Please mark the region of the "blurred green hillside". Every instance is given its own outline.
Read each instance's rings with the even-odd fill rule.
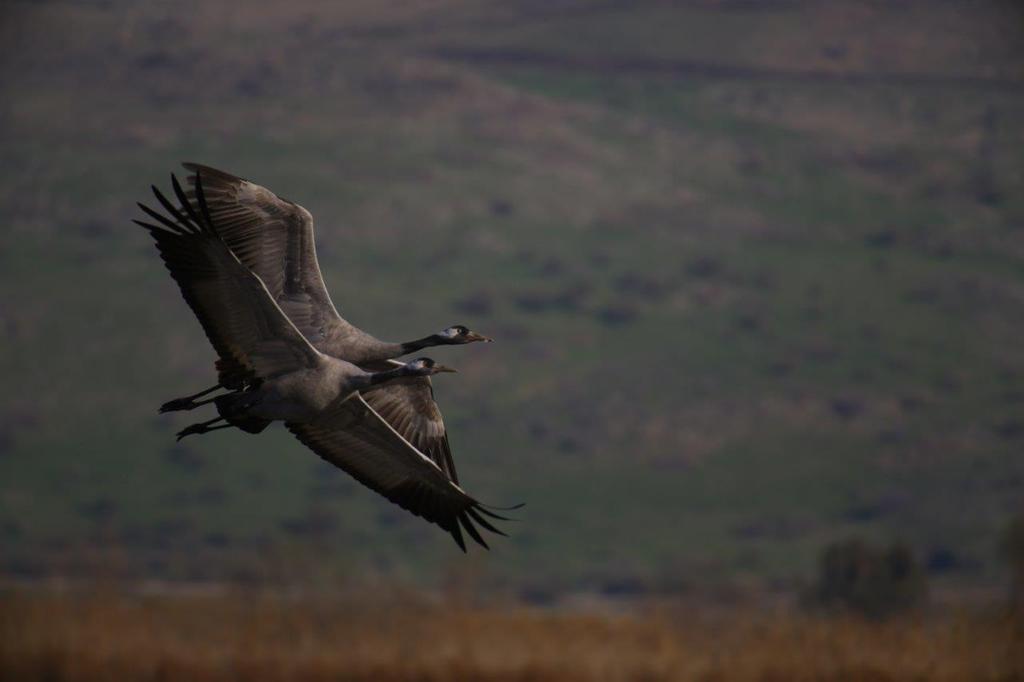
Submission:
[[[542,598],[565,590],[676,589],[722,583],[785,589],[809,577],[821,546],[846,535],[905,540],[945,585],[999,585],[996,539],[1024,495],[1024,14],[1012,2],[483,2],[456,0],[393,2],[109,2],[7,2],[0,10],[0,216],[0,373],[0,573],[21,578],[112,569],[133,576],[202,580],[378,574],[427,583],[470,572],[480,581]],[[316,218],[321,268],[342,314],[381,337],[402,341],[460,322],[498,339],[498,344],[433,352],[462,372],[435,382],[465,486],[484,501],[528,505],[491,553],[464,558],[444,533],[402,512],[317,459],[278,427],[259,437],[223,432],[174,444],[174,433],[198,415],[156,416],[160,402],[210,385],[213,353],[143,232],[131,224],[135,206],[183,160],[197,160],[248,177],[307,207]]]

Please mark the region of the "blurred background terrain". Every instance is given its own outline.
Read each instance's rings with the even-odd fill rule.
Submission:
[[[424,593],[490,595],[541,606],[668,595],[715,603],[795,601],[821,592],[829,549],[892,547],[936,599],[970,604],[1003,596],[1011,580],[1013,521],[1024,509],[1024,13],[1015,2],[583,1],[492,3],[462,0],[138,3],[133,2],[5,2],[0,9],[0,215],[0,548],[0,576],[13,585],[88,577],[173,585],[298,585],[326,590],[377,581]],[[527,504],[491,553],[460,554],[446,534],[404,513],[316,458],[278,427],[257,438],[228,431],[175,444],[173,435],[196,415],[156,416],[159,403],[210,385],[213,352],[144,233],[128,221],[183,160],[201,161],[257,181],[313,212],[324,277],[343,316],[384,338],[404,341],[461,322],[499,342],[432,353],[462,372],[434,382],[465,487],[486,502]]]

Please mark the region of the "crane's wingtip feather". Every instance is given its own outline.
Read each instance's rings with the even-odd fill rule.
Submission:
[[[476,507],[476,511],[489,517],[495,519],[503,521],[510,521],[511,519],[507,517],[494,513],[481,506]]]
[[[166,232],[164,229],[146,222],[139,220],[135,219],[131,219],[132,222],[144,228],[148,231],[152,233],[162,232]]]
[[[466,514],[461,514],[457,517],[459,521],[473,540],[486,549],[489,550],[490,548],[468,518]]]
[[[463,553],[467,553],[465,542],[462,536],[461,532],[458,522],[454,523],[449,531],[457,544]]]
[[[486,505],[481,503],[481,507],[485,507],[492,510],[505,511],[514,511],[525,507],[525,503],[520,503],[510,506],[504,506],[506,507],[491,505]]]
[[[477,513],[477,510],[471,508],[466,510],[471,518],[487,530],[496,534],[508,537],[507,534],[497,528]]]

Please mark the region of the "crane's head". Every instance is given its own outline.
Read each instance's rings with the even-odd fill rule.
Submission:
[[[429,358],[423,357],[405,363],[405,373],[411,376],[430,376],[438,373],[449,372],[455,373],[457,370],[440,364]]]
[[[475,332],[463,325],[453,325],[443,330],[435,335],[435,339],[439,345],[457,345],[466,344],[474,342],[492,342],[492,339]]]

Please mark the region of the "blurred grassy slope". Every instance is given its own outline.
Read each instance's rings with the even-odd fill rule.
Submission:
[[[923,679],[947,682],[1019,679],[1024,667],[1018,630],[1010,618],[960,613],[927,619],[904,618],[885,622],[737,610],[718,612],[671,601],[628,615],[560,612],[503,604],[483,608],[455,600],[429,601],[412,591],[372,591],[327,599],[322,595],[284,597],[261,593],[134,595],[121,592],[0,594],[0,668],[12,679],[67,681],[180,679],[199,680],[366,680],[375,682],[473,680],[485,681],[696,680],[759,681],[769,679],[830,681],[867,679],[888,682]]]
[[[447,538],[365,492],[279,431],[256,438],[222,433],[173,445],[173,433],[192,417],[155,417],[160,401],[210,384],[212,353],[143,234],[128,222],[151,181],[161,183],[179,160],[196,159],[245,175],[306,206],[316,216],[321,266],[343,314],[386,338],[402,339],[460,321],[500,339],[494,346],[435,352],[463,372],[437,384],[464,482],[485,501],[528,503],[511,540],[473,565],[494,580],[532,587],[598,586],[625,574],[663,587],[712,577],[788,581],[807,572],[821,543],[845,532],[907,537],[922,553],[952,552],[951,578],[991,581],[995,532],[1024,492],[1022,306],[1024,302],[1024,84],[1020,16],[1009,3],[802,4],[528,3],[502,7],[454,0],[351,8],[325,2],[248,5],[188,2],[154,8],[127,3],[12,3],[2,9],[0,205],[7,223],[0,237],[0,372],[0,534],[6,571],[77,570],[89,545],[124,544],[147,573],[181,577],[259,574],[258,555],[306,556],[337,571],[375,569],[400,575],[436,575],[457,558]]]

